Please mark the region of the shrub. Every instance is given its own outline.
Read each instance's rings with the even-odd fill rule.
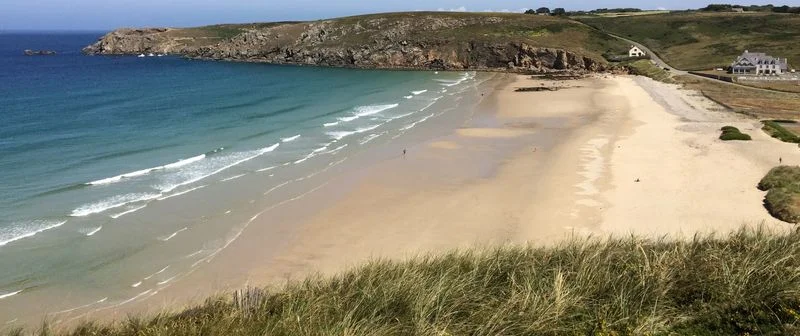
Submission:
[[[763,191],[768,191],[764,203],[765,206],[772,216],[781,220],[792,223],[796,223],[800,222],[800,167],[794,166],[780,166],[772,169],[758,184],[758,188]]]
[[[747,134],[741,133],[739,129],[735,127],[731,126],[725,126],[721,128],[722,132],[719,138],[724,141],[738,140],[743,141],[748,141],[753,139]]]
[[[795,143],[800,143],[800,139],[797,135],[780,125],[779,121],[773,120],[766,120],[761,122],[765,125],[761,129],[771,136],[784,142]]]

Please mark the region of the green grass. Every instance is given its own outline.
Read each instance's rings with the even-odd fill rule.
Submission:
[[[592,26],[639,42],[649,47],[671,65],[681,70],[704,70],[729,65],[745,50],[765,52],[777,57],[786,57],[793,66],[800,66],[800,44],[795,43],[800,37],[800,15],[756,13],[747,14],[725,13],[682,13],[676,12],[667,14],[620,17],[586,17],[579,20]]]
[[[771,136],[784,142],[795,143],[800,143],[800,138],[796,134],[792,132],[780,125],[778,121],[772,120],[766,120],[761,122],[765,126],[761,129]]]
[[[635,238],[574,240],[551,248],[509,247],[481,251],[471,250],[414,259],[406,262],[376,261],[334,277],[312,278],[273,290],[252,288],[209,299],[203,304],[177,312],[148,317],[136,317],[111,325],[86,323],[70,330],[40,330],[39,335],[408,335],[775,335],[797,334],[800,321],[800,233],[781,235],[745,229],[726,237],[697,237],[687,240],[648,240]]]
[[[792,223],[796,223],[800,222],[800,167],[784,166],[780,166],[772,169],[760,182],[758,186],[760,190],[768,192],[765,198],[765,205],[773,216],[784,221]]]
[[[633,74],[640,75],[652,78],[658,81],[669,83],[673,83],[675,82],[672,78],[671,74],[663,69],[656,66],[649,60],[637,60],[633,62],[627,63],[627,65]]]
[[[751,136],[747,134],[742,133],[738,128],[731,126],[725,126],[721,128],[722,133],[719,138],[720,140],[727,141],[735,140],[746,141],[752,140]]]

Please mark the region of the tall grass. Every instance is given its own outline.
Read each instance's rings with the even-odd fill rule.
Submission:
[[[113,325],[87,323],[68,331],[39,330],[41,335],[629,335],[742,335],[780,335],[800,332],[800,233],[778,235],[759,230],[742,230],[725,237],[697,236],[689,240],[649,240],[636,238],[575,240],[554,248],[504,247],[488,250],[466,250],[402,262],[379,260],[330,278],[314,277],[276,290],[249,288],[207,300],[204,304],[180,312],[148,317],[134,317]]]

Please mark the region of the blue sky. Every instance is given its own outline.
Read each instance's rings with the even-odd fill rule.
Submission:
[[[416,0],[390,1],[336,0],[158,0],[0,0],[0,30],[54,30],[58,29],[81,30],[105,30],[120,27],[159,26],[193,26],[216,23],[258,22],[286,20],[307,20],[376,12],[425,10],[518,11],[524,8],[545,6],[550,7],[563,7],[569,10],[620,7],[625,7],[681,9],[702,7],[708,3],[727,3],[736,1],[660,0],[598,0],[589,2],[584,0],[536,1]],[[777,4],[800,5],[800,0],[789,0],[784,2],[772,1]],[[771,1],[746,1],[747,4],[767,4]]]

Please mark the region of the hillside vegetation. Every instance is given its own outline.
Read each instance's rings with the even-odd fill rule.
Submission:
[[[217,26],[179,29],[120,30],[109,33],[94,44],[83,50],[90,54],[116,54],[161,53],[177,54],[198,58],[258,62],[370,68],[417,68],[542,71],[549,70],[604,70],[608,65],[602,55],[607,53],[618,54],[626,51],[626,44],[615,38],[567,18],[519,14],[482,13],[411,12],[366,15],[319,21]]]
[[[800,46],[797,42],[800,38],[800,16],[792,14],[748,13],[720,13],[682,12],[656,15],[619,17],[583,17],[580,21],[605,31],[637,41],[649,47],[671,65],[679,69],[688,70],[700,70],[727,66],[745,50],[765,52],[777,57],[787,57],[791,66],[800,67]]]
[[[690,240],[654,241],[634,238],[599,240],[577,240],[552,248],[508,247],[483,251],[465,251],[401,262],[377,261],[330,278],[315,278],[293,283],[280,290],[250,289],[210,299],[204,304],[178,312],[151,317],[134,317],[114,325],[86,323],[69,331],[41,330],[41,335],[422,335],[774,335],[798,334],[800,319],[800,233],[783,235],[743,230],[728,237],[696,237]]]

